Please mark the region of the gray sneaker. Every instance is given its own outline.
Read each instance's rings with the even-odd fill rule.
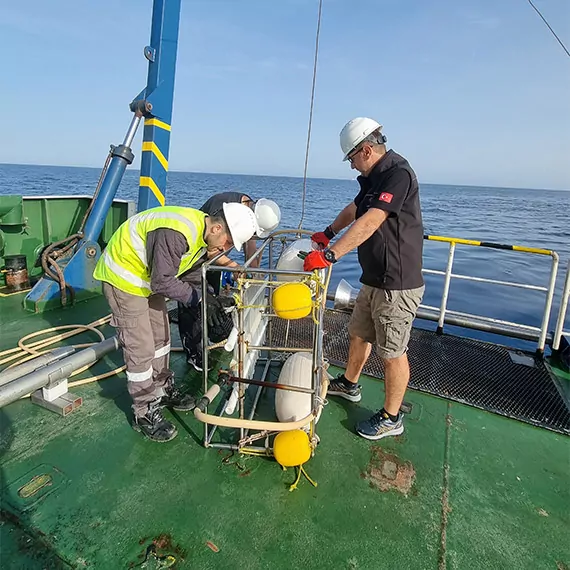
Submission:
[[[367,420],[360,422],[356,425],[356,432],[361,436],[370,440],[378,440],[388,436],[393,436],[402,434],[404,432],[403,419],[403,414],[399,412],[397,421],[393,422],[385,412],[380,410]]]
[[[347,386],[340,377],[343,375],[339,375],[338,377],[331,381],[328,388],[327,395],[341,397],[352,402],[359,402],[361,399],[361,385],[355,384],[352,386]]]

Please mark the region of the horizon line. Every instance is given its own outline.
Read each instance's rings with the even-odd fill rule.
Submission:
[[[538,190],[560,192],[570,192],[570,189],[518,187],[481,185],[460,183],[449,183],[419,182],[420,185],[460,187],[473,188],[498,189],[513,190]],[[303,176],[263,174],[216,172],[184,170],[170,169],[168,173],[196,174],[219,175],[262,177],[289,178],[303,180]],[[0,162],[0,166],[4,165],[9,166],[37,166],[57,168],[67,168],[90,169],[101,171],[103,167],[91,166],[69,165],[42,164],[36,163],[18,163]],[[333,178],[318,176],[307,176],[308,180],[354,181],[357,178]],[[140,168],[138,168],[133,170],[140,172]]]

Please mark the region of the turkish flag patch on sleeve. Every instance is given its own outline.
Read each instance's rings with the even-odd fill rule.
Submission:
[[[393,194],[386,192],[382,192],[379,197],[379,200],[390,204],[393,198]]]

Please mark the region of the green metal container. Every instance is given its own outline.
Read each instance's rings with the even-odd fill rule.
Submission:
[[[6,256],[21,254],[25,255],[30,279],[32,283],[42,275],[40,256],[45,247],[76,232],[80,225],[91,201],[91,196],[26,197],[10,195],[0,197],[0,269],[4,269]],[[115,200],[109,212],[98,242],[103,249],[118,226],[137,210],[133,202]],[[0,274],[0,288],[6,286],[5,273],[3,270]]]

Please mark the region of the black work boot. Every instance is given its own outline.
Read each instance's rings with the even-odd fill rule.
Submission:
[[[177,429],[172,423],[165,419],[162,413],[160,405],[160,400],[157,399],[150,403],[147,413],[143,416],[135,416],[133,420],[132,426],[134,430],[140,432],[145,436],[153,441],[160,442],[166,442],[174,439],[177,435]]]
[[[196,405],[196,401],[194,397],[189,394],[183,394],[172,382],[163,387],[164,393],[160,402],[160,407],[166,407],[174,409],[174,410],[187,412],[193,410]]]

